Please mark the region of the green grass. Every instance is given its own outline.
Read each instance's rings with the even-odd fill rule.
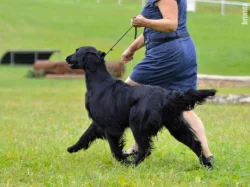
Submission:
[[[24,66],[16,67],[0,66],[0,140],[1,144],[0,155],[0,186],[103,186],[139,186],[205,186],[233,186],[250,187],[250,141],[249,137],[250,127],[249,105],[216,105],[208,104],[196,108],[196,112],[201,118],[205,124],[210,147],[216,158],[217,163],[214,171],[207,171],[200,166],[194,154],[187,148],[173,139],[165,129],[155,141],[156,148],[151,156],[135,169],[122,166],[112,158],[107,142],[96,141],[88,151],[71,155],[66,152],[66,148],[74,143],[88,126],[90,122],[84,107],[84,100],[85,86],[84,79],[72,80],[40,79],[29,79],[24,76],[30,67]],[[21,0],[15,1],[1,0],[0,13],[0,54],[9,49],[61,49],[63,53],[63,58],[81,45],[93,45],[106,52],[130,26],[129,19],[140,12],[140,1],[127,0],[123,6],[118,6],[114,0],[103,0],[99,5],[89,0],[83,0],[79,3],[73,0],[42,0]],[[250,75],[250,57],[247,42],[250,38],[249,31],[249,26],[243,27],[241,23],[241,15],[233,10],[224,16],[220,16],[218,12],[210,13],[201,9],[196,13],[189,13],[189,19],[188,26],[196,44],[199,64],[199,73],[214,74]],[[119,60],[121,52],[133,41],[133,32],[130,32],[107,58],[107,60]],[[224,88],[219,90],[219,94],[250,94],[250,88]],[[143,49],[136,56],[134,61],[126,66],[126,74],[122,79],[126,78],[135,64],[143,57]],[[127,130],[127,149],[132,143],[131,132]],[[55,55],[52,59],[59,59]]]
[[[92,45],[106,52],[130,26],[130,18],[139,14],[141,10],[141,1],[124,1],[124,5],[118,6],[116,0],[105,0],[98,4],[91,0],[82,0],[78,3],[74,0],[52,0],[54,1],[46,0],[41,1],[35,0],[19,0],[14,2],[10,0],[1,0],[0,13],[0,54],[9,49],[58,49],[62,50],[62,59],[81,45]],[[221,16],[219,11],[214,11],[213,7],[218,5],[209,6],[206,4],[201,5],[199,3],[197,13],[188,13],[188,25],[189,31],[195,42],[197,50],[197,55],[199,66],[199,73],[229,75],[250,75],[250,48],[247,46],[250,39],[250,29],[249,25],[241,25],[242,21],[241,9],[237,7],[226,9],[226,16]],[[133,40],[134,33],[130,32],[116,47],[114,51],[107,56],[107,60],[120,60],[121,54]],[[141,50],[135,57],[134,61],[128,64],[129,69],[139,62],[143,58],[144,50]],[[51,59],[57,60],[59,56],[55,56]]]
[[[139,186],[212,186],[250,186],[250,141],[249,136],[250,126],[249,105],[216,105],[208,104],[196,108],[196,112],[205,123],[210,146],[216,158],[216,168],[212,171],[207,171],[200,166],[194,154],[187,148],[178,142],[165,130],[161,132],[155,142],[156,148],[148,159],[135,169],[122,166],[112,158],[107,142],[101,141],[95,142],[89,150],[72,155],[66,153],[66,148],[75,142],[88,126],[90,121],[87,116],[84,106],[84,98],[85,86],[84,79],[72,80],[36,79],[29,79],[24,77],[29,67],[12,67],[2,66],[0,70],[0,124],[1,128],[0,135],[1,148],[0,153],[0,186],[115,186]],[[127,149],[132,143],[131,132],[127,130]],[[218,93],[223,94],[229,91],[221,88]],[[242,92],[242,90],[233,89],[230,93]],[[250,89],[244,89],[244,93],[250,93]]]

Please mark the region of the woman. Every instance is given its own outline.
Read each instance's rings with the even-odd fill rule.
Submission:
[[[197,73],[196,52],[194,44],[188,33],[188,30],[186,24],[187,16],[186,9],[187,5],[186,0],[149,0],[143,9],[140,15],[132,19],[131,22],[134,27],[144,27],[144,32],[122,53],[122,60],[126,63],[132,60],[135,52],[145,46],[146,48],[145,58],[140,63],[135,66],[131,75],[127,78],[126,83],[135,86],[141,84],[148,84],[161,86],[170,90],[186,90],[191,88],[196,89],[197,81]],[[203,155],[200,159],[200,164],[208,163],[207,165],[213,166],[214,157],[210,151],[208,145],[203,124],[197,115],[192,111],[184,112],[184,117],[194,130],[202,145]],[[135,154],[138,149],[136,142],[130,149],[125,152],[128,154]]]

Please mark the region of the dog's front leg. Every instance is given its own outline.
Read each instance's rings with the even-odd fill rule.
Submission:
[[[122,138],[123,132],[114,133],[106,132],[106,137],[109,143],[110,148],[112,153],[112,156],[117,160],[122,163],[127,164],[129,163],[126,158],[127,158],[123,153],[122,151],[124,146],[124,139]]]
[[[136,143],[137,141],[138,147],[138,153],[137,153],[135,158],[134,159],[131,163],[132,165],[136,166],[142,162],[143,162],[146,157],[150,156],[151,152],[151,144],[152,140],[151,139],[150,133],[145,132],[143,133],[139,133],[138,129],[136,129],[132,128],[132,130]]]
[[[142,162],[143,162],[145,158],[149,156],[151,153],[151,148],[149,147],[145,148],[147,147],[143,146],[140,147],[139,143],[137,142],[138,143],[138,147],[139,149],[137,154],[135,158],[131,163],[132,165],[136,166]]]
[[[88,149],[92,142],[98,138],[103,139],[105,138],[105,135],[102,129],[100,129],[96,123],[97,122],[92,122],[92,123],[89,127],[80,138],[77,143],[67,149],[68,152],[71,153],[79,151],[81,149]]]

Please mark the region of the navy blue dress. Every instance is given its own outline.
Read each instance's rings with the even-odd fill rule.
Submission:
[[[153,29],[145,28],[143,33],[145,39],[144,43],[146,48],[145,57],[142,61],[135,66],[132,73],[130,77],[133,81],[143,84],[157,85],[165,88],[171,90],[186,90],[191,88],[196,89],[197,87],[197,73],[196,50],[193,42],[190,36],[176,39],[171,41],[166,42],[158,41],[153,41],[156,39],[160,39],[178,36],[180,36],[188,32],[186,24],[187,17],[186,13],[186,9],[187,5],[186,0],[177,0],[179,14],[178,17],[178,27],[176,32],[167,33],[159,32]],[[154,3],[158,0],[149,0],[143,9],[141,13],[143,16],[149,19],[161,19],[163,18],[159,9]]]

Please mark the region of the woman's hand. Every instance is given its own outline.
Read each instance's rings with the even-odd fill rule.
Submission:
[[[131,19],[131,24],[135,27],[146,27],[148,19],[147,19],[141,15],[139,15]]]
[[[133,60],[133,56],[135,52],[135,51],[132,50],[128,48],[128,49],[125,50],[122,54],[122,62],[125,63],[129,62],[129,61]]]

